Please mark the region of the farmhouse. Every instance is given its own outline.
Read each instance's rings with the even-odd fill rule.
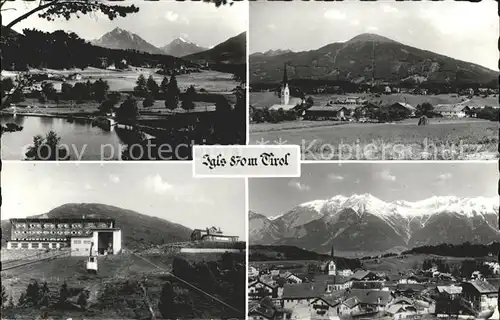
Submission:
[[[350,113],[348,107],[337,105],[332,106],[313,106],[305,111],[304,118],[310,120],[317,120],[338,119],[345,119],[346,115]]]
[[[248,313],[248,319],[255,320],[262,320],[267,319],[271,320],[275,318],[276,310],[277,309],[269,304],[271,303],[266,303],[265,304],[264,299],[260,302],[254,301],[249,302]]]
[[[274,298],[276,295],[277,290],[272,286],[260,280],[256,280],[248,285],[248,295],[250,299],[261,299],[264,297]]]
[[[326,292],[329,293],[331,292],[344,290],[350,287],[351,287],[351,283],[350,278],[337,275],[317,275],[314,279],[314,283],[321,284],[326,286]]]
[[[307,306],[315,299],[322,296],[326,293],[326,287],[324,284],[316,283],[303,283],[301,284],[285,284],[283,288],[282,300],[284,308],[292,308],[298,305],[303,305]]]
[[[409,104],[401,102],[397,102],[389,106],[390,109],[398,109],[403,110],[405,109],[409,111],[411,116],[415,116],[415,114],[416,108],[412,106]]]
[[[443,116],[444,117],[452,117],[461,118],[465,117],[470,114],[471,111],[470,107],[459,104],[455,105],[447,104],[438,104],[434,109],[435,112]]]
[[[303,105],[303,100],[300,98],[294,97],[290,97],[290,92],[288,84],[287,72],[286,67],[286,63],[284,67],[283,81],[281,87],[280,98],[281,96],[281,103],[277,105],[274,105],[269,108],[269,110],[276,110],[282,109],[285,111],[291,110],[292,109],[299,105]]]
[[[401,304],[393,304],[387,308],[387,313],[393,317],[393,319],[397,320],[407,318],[410,316],[415,315],[417,314],[417,310],[415,306],[411,305]]]
[[[311,309],[311,313],[313,313],[314,318],[320,317],[324,317],[327,319],[331,319],[332,317],[336,317],[340,314],[340,310],[341,300],[339,297],[331,296],[323,296],[315,299],[310,303]]]
[[[383,311],[386,307],[392,300],[391,292],[387,291],[371,290],[356,289],[352,289],[349,293],[347,297],[348,298],[356,297],[359,301],[360,309],[367,313],[370,312],[376,312]]]
[[[194,229],[191,235],[191,240],[194,241],[215,241],[234,242],[238,241],[239,237],[235,236],[224,235],[220,228],[218,230],[215,226],[210,228],[202,229]]]
[[[472,281],[466,282],[462,284],[462,296],[467,300],[471,302],[475,309],[479,309],[482,310],[487,309],[491,306],[496,304],[498,297],[498,289],[486,281],[482,280]]]

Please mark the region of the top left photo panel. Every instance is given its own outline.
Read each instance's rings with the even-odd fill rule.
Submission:
[[[244,145],[247,141],[246,105],[248,2],[214,0],[181,2],[172,0],[152,1],[76,1],[43,0],[39,1],[1,1],[1,8],[1,160],[61,161],[192,160],[192,146],[197,145]]]

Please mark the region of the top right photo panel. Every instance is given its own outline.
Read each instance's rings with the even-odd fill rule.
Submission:
[[[289,2],[257,1],[250,3],[249,57],[250,123],[249,144],[282,145],[289,144],[300,145],[303,160],[436,160],[491,160],[499,158],[498,149],[499,82],[498,55],[499,24],[496,1],[473,3],[453,1],[431,2],[362,2],[358,1],[326,2]]]

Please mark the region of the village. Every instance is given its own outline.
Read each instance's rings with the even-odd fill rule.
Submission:
[[[459,316],[471,319],[489,319],[497,312],[498,288],[500,267],[498,262],[489,262],[495,278],[486,279],[479,271],[475,271],[466,278],[460,280],[448,273],[438,271],[437,265],[425,270],[406,270],[395,274],[366,270],[362,268],[351,270],[337,265],[332,249],[331,260],[326,262],[310,263],[306,268],[290,269],[283,263],[279,262],[256,266],[250,262],[248,273],[249,280],[248,291],[249,306],[248,313],[249,319],[257,320],[272,319],[435,319],[439,316]]]

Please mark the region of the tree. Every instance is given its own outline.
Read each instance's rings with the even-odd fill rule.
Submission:
[[[59,146],[60,138],[54,131],[49,131],[44,138],[40,135],[38,135],[33,138],[33,145],[29,147],[25,155],[28,160],[49,160],[53,161],[58,160],[69,160],[70,158],[69,154],[66,148]]]
[[[153,106],[154,105],[154,101],[153,97],[151,93],[148,93],[143,101],[143,107],[145,108],[149,108]]]
[[[417,105],[416,110],[416,115],[419,116],[425,116],[429,117],[432,115],[434,108],[431,103],[427,102],[425,102],[420,105]]]
[[[78,296],[77,303],[83,310],[86,307],[87,303],[87,297],[84,291],[82,291]]]
[[[21,294],[18,300],[18,305],[20,306],[24,306],[26,302],[26,300],[25,293],[21,293]]]
[[[66,82],[63,82],[61,85],[61,91],[62,99],[65,100],[72,100],[73,97],[72,96],[73,86],[70,84]]]
[[[196,95],[196,91],[194,87],[194,86],[191,85],[186,91],[183,99],[181,105],[182,109],[187,110],[194,110],[195,108],[194,99]]]
[[[108,82],[101,79],[99,79],[93,83],[91,89],[92,94],[94,99],[100,102],[104,101],[106,98],[107,93],[109,89],[109,87]]]
[[[138,96],[143,97],[147,92],[147,82],[143,74],[140,74],[136,82],[136,86],[134,88],[134,93]]]
[[[148,90],[150,94],[154,97],[158,94],[159,90],[159,86],[158,85],[154,79],[152,75],[151,74],[147,81],[146,85]]]
[[[42,306],[48,306],[49,302],[49,289],[47,283],[45,281],[40,290],[40,295],[39,304]]]
[[[36,280],[28,284],[26,291],[26,301],[34,306],[38,306],[40,301],[40,288],[38,283]]]
[[[103,114],[107,114],[111,112],[116,104],[116,102],[110,99],[107,99],[103,101],[98,108],[99,113]]]
[[[8,298],[8,296],[5,288],[2,284],[1,289],[1,306],[3,307],[6,302],[7,302]]]
[[[43,82],[41,86],[42,88],[42,92],[48,100],[56,100],[57,92],[55,88],[54,87],[53,83],[47,82]]]
[[[62,306],[66,304],[67,300],[69,297],[70,296],[68,286],[66,282],[66,280],[61,286],[59,292],[59,297],[58,302],[60,306]]]
[[[179,100],[180,90],[178,87],[177,81],[175,75],[172,75],[167,87],[167,91],[165,95],[165,105],[168,109],[173,110],[177,108],[178,106]]]
[[[160,91],[165,94],[167,93],[168,85],[169,82],[167,77],[164,77],[162,80],[162,81],[160,85]]]
[[[362,117],[363,113],[362,115],[362,109],[360,108],[356,108],[354,111],[354,112],[353,116],[356,121],[360,121],[358,120]]]
[[[135,121],[138,115],[137,101],[131,96],[128,96],[126,100],[120,106],[117,111],[116,116],[118,120],[127,121]]]
[[[124,17],[128,14],[139,12],[139,8],[133,5],[129,6],[110,4],[104,1],[92,0],[85,1],[79,0],[43,0],[36,2],[36,6],[31,10],[14,19],[4,27],[10,29],[15,25],[36,13],[41,17],[49,21],[62,17],[68,20],[74,15],[91,13],[92,12],[100,12],[106,15],[111,20],[119,16]],[[0,8],[1,11],[9,10],[11,8],[4,8],[4,5],[10,1],[1,1]]]
[[[158,304],[158,308],[163,318],[167,319],[172,317],[175,313],[174,296],[174,292],[171,283],[168,281],[163,285],[161,293],[160,300]]]

